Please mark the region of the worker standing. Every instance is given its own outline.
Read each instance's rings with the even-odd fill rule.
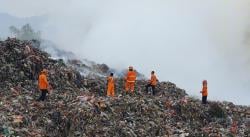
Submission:
[[[107,96],[109,96],[114,97],[115,95],[115,83],[113,75],[113,73],[110,73],[110,75],[107,79],[107,85],[108,83],[107,92]]]
[[[40,92],[41,90],[41,95],[39,99],[37,100],[40,101],[44,101],[46,97],[46,95],[48,92],[49,84],[47,80],[48,71],[45,69],[43,69],[40,74],[39,77],[38,81]]]
[[[207,85],[207,80],[203,80],[202,85],[203,85],[201,93],[202,93],[202,102],[203,104],[207,104],[208,88]]]
[[[130,67],[129,65],[129,69],[125,78],[126,83],[125,84],[125,88],[126,92],[130,92],[133,93],[134,92],[136,77],[136,73],[131,65]]]
[[[152,94],[155,95],[155,90],[157,83],[158,80],[156,76],[154,71],[151,72],[151,77],[148,84],[146,86],[146,91],[149,92],[149,87],[153,88],[152,89]]]

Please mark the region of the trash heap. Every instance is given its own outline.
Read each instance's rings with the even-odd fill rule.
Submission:
[[[136,84],[136,90],[135,94],[125,94],[124,90],[124,81],[120,78],[116,78],[116,98],[110,98],[105,96],[106,82],[106,78],[101,76],[92,77],[84,76],[73,67],[62,60],[57,60],[51,59],[50,55],[33,46],[31,42],[27,41],[20,41],[16,39],[8,39],[5,41],[0,41],[0,136],[39,137],[88,137],[92,136],[133,137],[141,136],[188,137],[204,137],[233,136],[246,137],[250,136],[250,108],[246,106],[238,106],[228,102],[210,102],[206,105],[202,105],[200,100],[188,96],[184,90],[179,88],[174,84],[170,82],[162,82],[157,85],[157,94],[153,96],[145,91],[146,80],[138,80]],[[40,94],[37,88],[37,78],[40,71],[44,67],[49,70],[49,74],[48,79],[53,88],[45,102],[37,102],[36,100]],[[99,65],[101,70],[108,72],[108,67],[104,65]]]

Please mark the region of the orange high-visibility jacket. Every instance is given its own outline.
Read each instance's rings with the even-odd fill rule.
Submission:
[[[130,83],[134,83],[136,79],[136,72],[134,71],[128,71],[126,78],[126,81]]]
[[[203,85],[202,92],[202,96],[208,96],[208,90],[207,85]]]
[[[151,75],[151,77],[150,84],[154,86],[157,85],[157,79],[156,75],[152,74],[154,75]]]
[[[114,83],[114,78],[110,76],[107,78],[108,83],[108,87],[114,86],[115,82]]]
[[[48,85],[47,76],[44,74],[40,74],[39,77],[39,81],[38,79],[39,85],[39,89],[48,89],[49,83]]]

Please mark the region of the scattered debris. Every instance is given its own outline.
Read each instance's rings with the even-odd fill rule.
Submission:
[[[226,102],[209,102],[205,105],[202,105],[200,100],[189,97],[184,90],[179,88],[174,84],[170,82],[162,82],[157,85],[156,96],[149,95],[145,90],[147,80],[137,80],[135,94],[124,94],[124,82],[122,78],[117,78],[116,83],[116,98],[106,97],[106,77],[98,76],[93,77],[83,76],[71,65],[75,63],[79,67],[83,67],[87,68],[88,65],[83,65],[82,62],[74,61],[70,64],[64,63],[61,59],[57,60],[51,59],[47,53],[40,50],[27,41],[20,41],[16,39],[9,39],[5,41],[0,41],[0,136],[40,137],[48,136],[51,137],[71,137],[76,136],[80,137],[91,136],[111,136],[116,137],[135,136],[177,136],[181,137],[204,136],[250,136],[250,120],[249,116],[250,108],[246,106],[239,106]],[[48,78],[53,90],[48,96],[48,99],[44,102],[37,102],[36,100],[40,94],[37,88],[37,78],[40,70],[44,68],[49,70]],[[104,65],[97,65],[104,74],[108,71],[108,66]]]

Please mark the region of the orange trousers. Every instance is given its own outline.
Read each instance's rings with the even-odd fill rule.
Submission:
[[[131,91],[129,92],[134,92],[135,84],[135,82],[126,82],[125,87],[126,92]]]
[[[107,96],[111,96],[114,97],[115,96],[114,85],[108,85],[107,94]]]

